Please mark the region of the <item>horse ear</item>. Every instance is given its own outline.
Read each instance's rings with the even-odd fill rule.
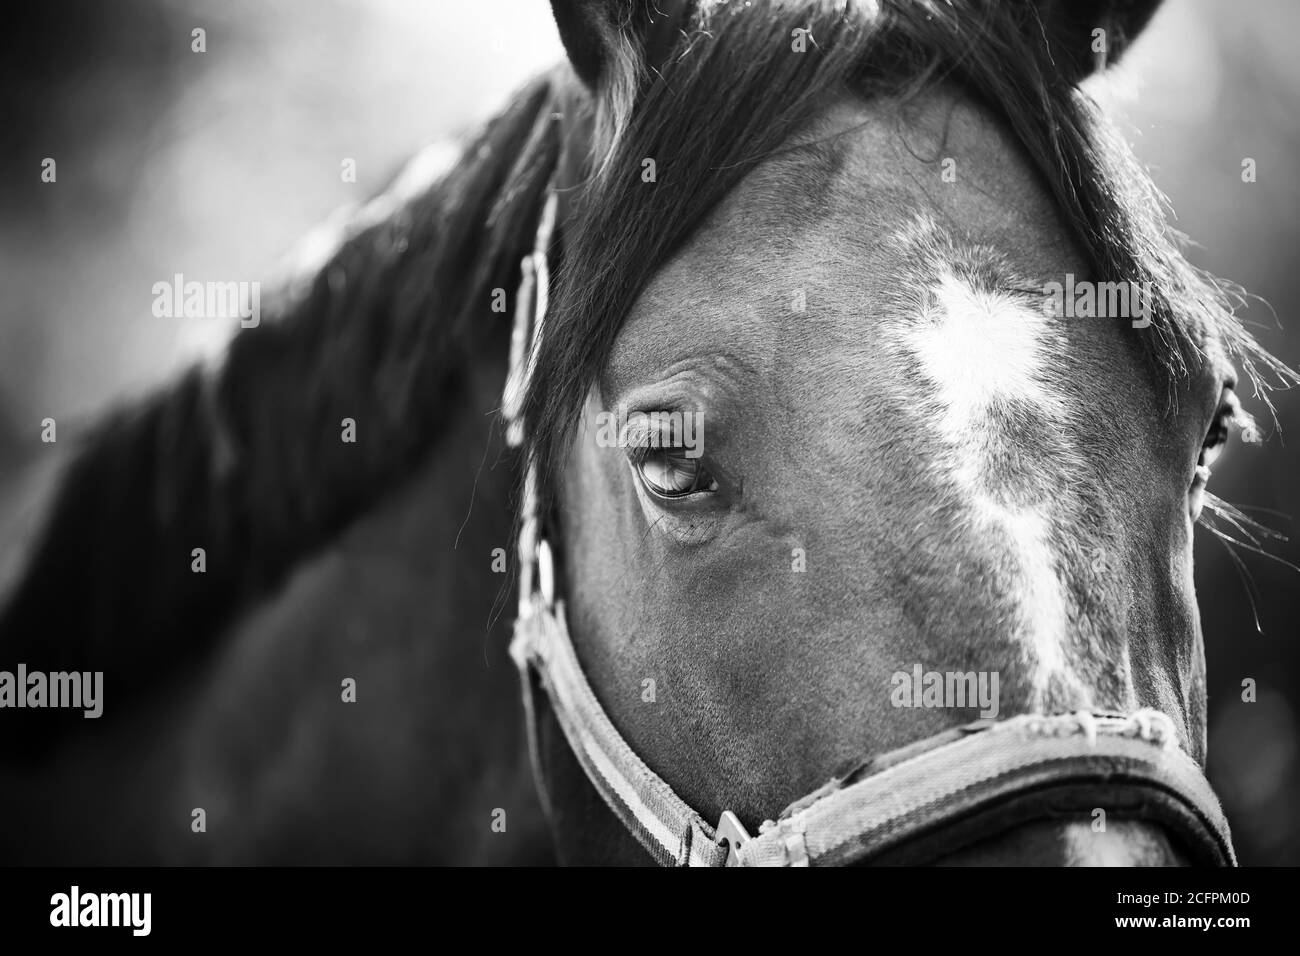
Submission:
[[[1037,12],[1054,61],[1070,82],[1077,82],[1115,62],[1145,27],[1162,0],[1037,0]]]
[[[645,62],[654,63],[669,47],[693,4],[687,0],[551,0],[552,11],[569,60],[575,72],[587,87],[594,91],[600,83],[605,70],[615,57],[626,55],[629,46]]]

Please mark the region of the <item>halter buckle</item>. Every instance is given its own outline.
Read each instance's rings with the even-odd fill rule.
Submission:
[[[743,825],[732,811],[723,812],[715,829],[716,839],[719,844],[725,844],[727,848],[726,867],[736,867],[742,865],[737,852],[741,847],[751,839]]]

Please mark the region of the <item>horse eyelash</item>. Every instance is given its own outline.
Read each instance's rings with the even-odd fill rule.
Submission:
[[[643,465],[650,453],[656,451],[676,451],[685,450],[686,446],[680,445],[657,445],[650,442],[646,442],[641,444],[629,445],[627,454],[634,465]]]

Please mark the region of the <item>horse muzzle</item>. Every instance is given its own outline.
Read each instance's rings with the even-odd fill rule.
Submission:
[[[1129,715],[1088,711],[1054,715],[1025,715],[967,724],[868,760],[791,804],[752,833],[728,810],[713,827],[642,761],[614,727],[584,676],[568,633],[563,602],[552,600],[548,545],[543,539],[538,545],[541,587],[523,593],[510,652],[521,671],[534,769],[540,768],[536,730],[539,706],[550,706],[588,778],[624,825],[662,865],[737,866],[789,866],[874,864],[922,864],[944,862],[982,841],[1038,823],[1085,820],[1098,833],[1115,821],[1141,821],[1167,832],[1193,865],[1236,865],[1226,818],[1198,764],[1179,745],[1171,719],[1156,710],[1141,710]]]

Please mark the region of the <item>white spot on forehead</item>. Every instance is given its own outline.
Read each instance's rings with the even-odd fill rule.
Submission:
[[[1049,709],[1049,690],[1070,695],[1072,705],[1086,705],[1089,694],[1072,669],[1066,653],[1070,615],[1052,544],[1052,517],[1049,500],[1012,507],[1006,500],[1016,497],[1018,475],[992,476],[993,456],[1004,455],[1018,437],[1006,434],[995,411],[1014,405],[1035,412],[1035,418],[1047,425],[1065,422],[1065,400],[1051,385],[1049,364],[1054,332],[1049,319],[1019,297],[973,286],[945,267],[933,268],[933,276],[924,291],[922,310],[897,327],[900,342],[917,361],[932,406],[938,411],[932,423],[951,450],[948,478],[960,488],[977,532],[1006,543],[1014,564],[1016,612],[1014,630],[1030,668],[1035,707]],[[1042,483],[1042,476],[1026,476],[1026,484]],[[899,238],[915,239],[929,231],[925,230]],[[1065,432],[1054,428],[1057,439]]]
[[[1045,383],[1044,337],[1050,333],[1043,316],[1010,295],[976,289],[947,272],[930,288],[920,318],[904,330],[905,342],[919,361],[922,373],[937,388],[937,398],[944,410],[938,424],[946,439],[960,444],[982,439],[989,412],[999,403],[1022,402],[1053,418],[1063,415],[1063,402]]]

